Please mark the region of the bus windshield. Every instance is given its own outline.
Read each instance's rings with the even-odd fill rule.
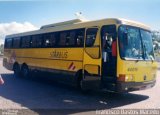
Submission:
[[[150,32],[139,28],[128,26],[123,26],[125,25],[121,26],[120,25],[119,32],[119,42],[120,54],[121,58],[125,59],[126,60],[154,60],[153,46],[151,34]]]

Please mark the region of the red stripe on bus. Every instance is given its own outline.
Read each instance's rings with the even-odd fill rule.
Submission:
[[[68,68],[68,69],[72,69],[71,68],[73,65],[73,61]]]
[[[75,69],[75,65],[72,69],[73,71]]]

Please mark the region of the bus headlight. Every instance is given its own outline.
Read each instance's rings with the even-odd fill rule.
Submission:
[[[133,75],[126,75],[126,81],[133,81],[134,78]]]
[[[133,75],[130,75],[130,80],[133,81],[134,79]]]
[[[125,81],[128,81],[129,79],[129,77],[127,75],[125,78]]]

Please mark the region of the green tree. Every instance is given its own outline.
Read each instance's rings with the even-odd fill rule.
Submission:
[[[156,41],[160,42],[160,32],[158,31],[152,31],[152,35],[153,41]]]

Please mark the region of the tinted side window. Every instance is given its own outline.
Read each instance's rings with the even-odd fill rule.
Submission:
[[[83,46],[84,38],[84,29],[76,29],[78,30],[73,30],[62,32],[60,33],[60,37],[59,46],[72,47],[78,47]]]
[[[84,45],[84,35],[85,29],[77,29],[75,30],[63,31],[59,32],[49,33],[43,35],[43,47],[58,47],[56,46],[63,47],[80,47]]]
[[[80,47],[84,45],[84,29],[79,29],[81,30],[76,30],[76,45]]]
[[[21,47],[24,48],[29,48],[30,46],[30,36],[24,36],[26,37],[21,37]]]
[[[5,48],[12,48],[12,40],[13,39],[9,38],[7,40],[6,38],[5,44]]]
[[[86,35],[86,47],[90,47],[93,46],[95,41],[98,29],[99,28],[89,28],[88,30],[87,28]]]
[[[20,37],[16,37],[18,38],[13,38],[13,48],[19,48],[20,46]]]
[[[71,46],[75,46],[76,42],[76,38],[75,40],[76,35],[76,31],[75,30],[71,30],[73,31],[70,31],[68,37],[67,38],[68,44],[66,45]]]
[[[58,33],[46,33],[48,34],[44,34],[44,40],[43,47],[56,47],[57,39],[58,41]]]
[[[68,44],[69,40],[69,33],[67,32],[62,32],[61,31],[60,36],[59,46],[66,46],[70,44]]]
[[[42,35],[34,35],[31,37],[31,41],[30,44],[31,42],[31,47],[34,48],[41,48],[42,46],[42,39],[43,41],[42,37],[43,39]]]

